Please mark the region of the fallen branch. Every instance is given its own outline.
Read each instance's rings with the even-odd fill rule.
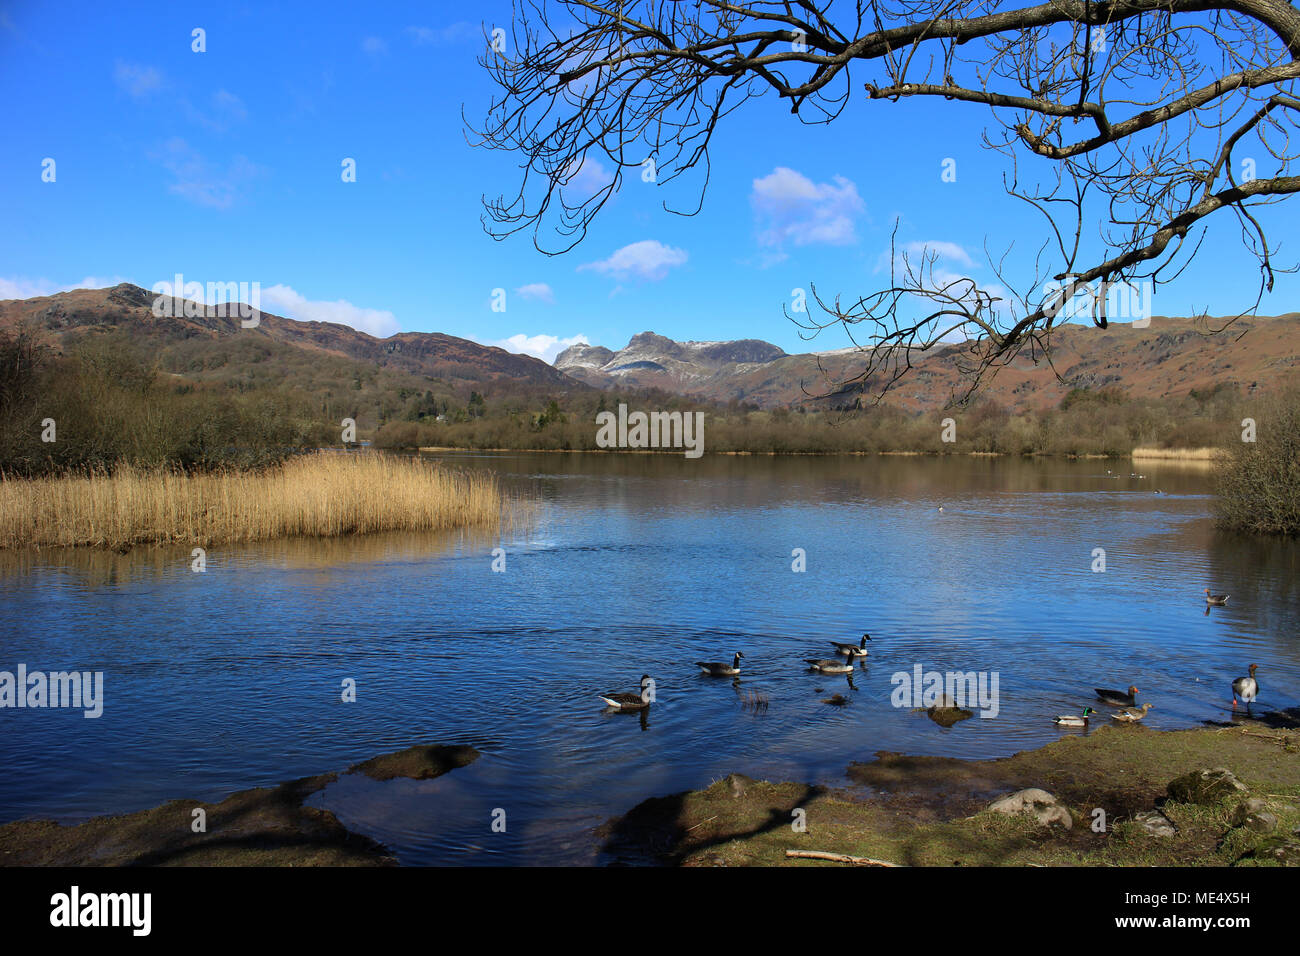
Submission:
[[[886,867],[894,868],[902,865],[887,861],[822,851],[800,850],[786,850],[786,858],[796,858],[815,859],[856,865]]]

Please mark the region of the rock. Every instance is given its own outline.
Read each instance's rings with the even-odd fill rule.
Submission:
[[[1028,788],[1005,796],[994,802],[988,809],[992,812],[1008,815],[1026,813],[1032,815],[1039,824],[1044,826],[1058,823],[1066,829],[1072,828],[1073,821],[1069,811],[1064,807],[1059,805],[1055,797],[1046,791],[1036,788]]]
[[[1138,812],[1133,819],[1148,835],[1163,838],[1169,838],[1175,836],[1178,832],[1176,826],[1163,814],[1156,810]]]
[[[1253,797],[1245,799],[1237,806],[1230,820],[1230,825],[1234,827],[1243,827],[1261,833],[1269,833],[1276,829],[1279,822],[1277,816],[1266,809],[1266,803],[1262,798]]]
[[[1201,805],[1213,805],[1231,796],[1247,794],[1247,788],[1225,767],[1193,771],[1170,782],[1167,787],[1167,792],[1170,798],[1178,802]]]
[[[937,703],[929,707],[926,712],[931,720],[944,727],[949,727],[962,720],[968,719],[974,716],[973,711],[958,707],[955,700],[949,695],[945,693]]]

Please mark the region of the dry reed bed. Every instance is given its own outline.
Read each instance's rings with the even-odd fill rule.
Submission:
[[[466,527],[495,528],[501,525],[505,500],[493,476],[453,470],[418,459],[374,454],[319,453],[296,458],[272,469],[188,475],[169,470],[146,470],[123,465],[112,473],[33,479],[0,478],[0,547],[92,546],[122,549],[146,543],[191,543],[203,545],[256,541],[288,536],[333,536],[388,531],[431,531]]]

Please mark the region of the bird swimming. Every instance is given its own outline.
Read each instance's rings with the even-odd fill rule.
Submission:
[[[619,693],[610,693],[598,696],[610,707],[620,711],[635,711],[647,708],[651,701],[647,689],[652,682],[649,676],[643,674],[640,681],[640,689],[638,693],[623,692]]]
[[[1130,686],[1127,692],[1098,688],[1094,689],[1097,697],[1106,703],[1116,706],[1127,707],[1135,706],[1138,690],[1137,686]]]
[[[1205,591],[1205,598],[1207,605],[1216,606],[1225,606],[1228,602],[1229,594],[1212,594],[1208,588]]]
[[[1112,718],[1121,722],[1136,722],[1142,720],[1153,706],[1150,702],[1142,704],[1141,708],[1129,708],[1112,714]]]
[[[823,673],[831,674],[846,673],[850,673],[854,670],[854,666],[851,662],[842,660],[812,659],[805,659],[805,661],[811,668]]]
[[[831,642],[839,654],[852,657],[866,657],[869,653],[866,648],[866,643],[871,640],[869,634],[864,633],[858,645],[850,643]]]
[[[1054,718],[1054,723],[1060,726],[1079,727],[1088,725],[1090,717],[1096,713],[1091,707],[1085,707],[1081,716],[1067,715],[1059,715]]]
[[[723,662],[695,662],[696,666],[700,667],[703,672],[712,676],[731,676],[738,675],[740,670],[740,662],[744,655],[738,651],[734,655],[733,662],[729,665]]]

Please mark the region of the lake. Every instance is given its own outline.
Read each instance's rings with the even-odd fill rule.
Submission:
[[[347,776],[312,799],[411,864],[606,863],[591,828],[646,798],[704,786],[730,772],[840,786],[848,763],[885,751],[981,758],[1010,754],[1060,737],[1050,718],[1093,704],[1091,688],[1139,686],[1157,730],[1230,719],[1231,681],[1257,662],[1264,709],[1296,706],[1300,692],[1300,550],[1294,542],[1234,538],[1214,531],[1208,477],[1184,466],[1129,462],[899,457],[786,457],[452,453],[429,456],[493,472],[540,502],[534,526],[496,541],[465,535],[390,535],[209,549],[205,574],[191,572],[189,549],[0,555],[0,669],[99,670],[106,676],[102,718],[67,710],[0,710],[0,822],[36,816],[68,821],[150,807],[180,796],[215,802],[231,792],[331,770],[421,742],[473,744],[482,758],[437,780],[379,782]],[[998,673],[998,715],[942,727],[915,710],[891,704],[892,674],[922,669]],[[851,678],[810,673],[801,660],[831,655],[830,641],[852,641],[870,631],[870,656]],[[597,694],[635,688],[643,672],[655,678],[657,699],[646,715],[606,713]],[[700,675],[694,660],[729,660],[736,649],[746,654],[740,683]],[[1230,605],[1206,615],[1203,588],[1231,593]],[[356,680],[356,702],[340,700],[344,680]],[[505,548],[505,572],[491,570],[496,546]],[[806,571],[792,571],[794,549],[804,549]],[[492,831],[495,810],[505,811],[506,832]],[[745,701],[752,692],[768,702],[756,712]],[[849,699],[842,708],[822,702],[836,692]]]

